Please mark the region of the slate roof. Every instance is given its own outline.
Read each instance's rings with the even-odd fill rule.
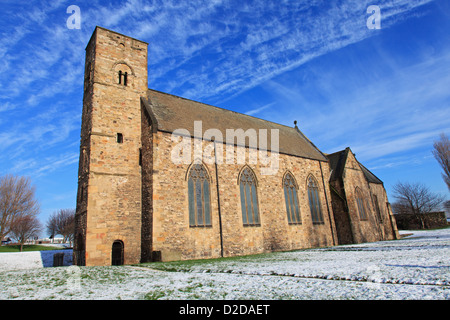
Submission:
[[[345,164],[349,150],[351,149],[347,148],[343,150],[336,152],[332,154],[328,154],[327,157],[329,160],[331,172],[330,181],[334,181],[342,177],[344,168],[345,168]]]
[[[328,154],[327,157],[329,160],[331,170],[332,168],[332,173],[330,177],[330,181],[334,181],[342,177],[345,166],[346,160],[348,156],[349,152],[353,152],[347,147],[346,149],[336,152],[332,154]],[[364,166],[356,159],[366,179],[369,183],[382,184],[384,183],[377,177],[368,169]]]
[[[370,171],[365,167],[358,161],[359,164],[366,178],[370,183],[383,184],[383,182]]]
[[[226,138],[226,129],[243,129],[245,133],[249,129],[255,129],[257,133],[262,129],[267,129],[267,146],[270,151],[271,139],[271,129],[279,129],[279,152],[282,153],[322,161],[328,161],[327,157],[296,127],[290,127],[232,111],[213,106],[165,93],[150,89],[147,92],[147,97],[142,99],[149,114],[156,126],[155,130],[171,133],[177,129],[187,129],[192,137],[194,134],[194,121],[202,121],[202,129],[203,133],[208,129],[219,129],[223,136],[224,141]],[[218,143],[220,139],[216,137]]]

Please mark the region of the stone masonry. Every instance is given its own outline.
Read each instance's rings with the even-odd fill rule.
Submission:
[[[82,124],[78,197],[76,218],[77,222],[75,252],[81,256],[80,260],[86,265],[103,265],[111,264],[111,244],[118,239],[127,245],[124,258],[125,262],[136,262],[140,260],[141,230],[141,169],[139,165],[139,150],[141,146],[141,117],[140,98],[147,91],[147,44],[102,28],[97,27],[86,49],[86,69]],[[118,83],[119,71],[127,75],[127,85]],[[122,143],[117,142],[121,137]]]
[[[306,138],[297,127],[292,128],[148,89],[147,78],[147,43],[117,33],[97,26],[86,48],[85,77],[80,148],[74,258],[77,265],[96,265],[129,264],[150,261],[212,258],[337,245],[341,243],[354,243],[395,238],[395,221],[392,221],[386,193],[382,184],[370,182],[368,170],[364,171],[352,154],[345,163],[345,177],[334,180],[333,159],[329,159]],[[226,157],[225,140],[218,137],[202,139],[192,134],[194,121],[202,121],[204,129],[201,133],[206,135],[207,129],[217,128],[221,130],[242,128],[247,134],[254,128],[261,140],[261,130],[278,130],[280,137],[278,168],[273,174],[263,174],[264,163],[250,161],[251,148],[249,140],[233,142],[231,151],[237,160],[241,150],[245,156],[245,162],[214,162],[218,156]],[[199,161],[206,168],[210,200],[211,224],[206,226],[192,226],[189,222],[190,207],[187,178],[194,162],[196,145],[207,151]],[[255,174],[260,222],[256,225],[243,225],[239,176],[246,167]],[[301,222],[292,224],[288,221],[283,180],[287,173],[295,179]],[[173,133],[179,128],[184,128],[190,151],[185,153],[192,161],[185,163],[173,162],[173,150],[178,145]],[[307,182],[310,177],[316,181],[320,209],[323,215],[323,221],[313,222]],[[361,222],[353,193],[359,187],[366,201],[367,219]],[[380,204],[377,208],[374,199]],[[272,154],[271,146],[267,151]]]

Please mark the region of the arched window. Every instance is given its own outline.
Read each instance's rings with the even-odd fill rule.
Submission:
[[[364,199],[361,190],[357,187],[355,192],[356,196],[356,200],[360,218],[362,220],[367,220],[367,218],[366,209],[364,203]]]
[[[241,173],[239,182],[240,186],[241,205],[243,222],[244,226],[260,225],[259,213],[257,195],[257,191],[256,178],[252,170],[248,167],[245,167]]]
[[[307,184],[309,203],[312,218],[312,222],[316,224],[323,223],[324,223],[322,211],[320,201],[318,184],[316,180],[313,176],[309,176],[308,179]]]
[[[297,193],[298,188],[293,176],[289,173],[287,173],[284,178],[283,181],[284,190],[286,206],[288,221],[289,224],[301,224],[300,212],[298,202],[298,197]]]
[[[210,193],[209,176],[203,164],[193,164],[189,172],[188,181],[189,209],[189,225],[192,227],[200,227],[211,226],[210,201]]]

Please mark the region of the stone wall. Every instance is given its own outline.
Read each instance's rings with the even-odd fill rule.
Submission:
[[[142,199],[142,208],[141,243],[141,262],[147,262],[153,260],[152,253],[153,220],[153,124],[145,106],[142,102],[141,109],[141,145],[142,145],[140,154],[141,174],[141,183],[142,189],[141,193]]]
[[[194,139],[190,138],[192,162],[179,164],[173,161],[172,155],[175,143],[170,133],[158,131],[141,97],[145,97],[147,90],[147,43],[97,27],[86,49],[86,69],[81,132],[74,261],[82,265],[110,265],[112,245],[117,240],[124,244],[123,263],[128,264],[144,261],[211,258],[337,245],[338,239],[332,205],[340,201],[330,191],[330,170],[328,162],[281,154],[277,160],[278,169],[271,174],[263,174],[264,164],[260,158],[255,163],[250,158],[251,149],[233,145],[234,162],[214,164],[216,149],[220,159],[227,159],[225,146],[217,144],[215,149],[210,141],[201,141],[202,150],[209,150],[201,159],[209,175],[211,212],[211,226],[193,227],[189,225],[189,204],[187,175],[194,159]],[[385,191],[382,185],[369,184],[352,154],[347,162],[343,185],[333,187],[345,189],[346,200],[339,205],[347,211],[349,232],[355,243],[392,238],[392,231],[389,227],[390,212]],[[257,182],[257,197],[260,221],[259,225],[243,226],[239,182],[240,173],[247,166],[254,172]],[[288,222],[282,177],[288,172],[295,178],[301,222],[293,225]],[[313,224],[309,203],[307,181],[311,175],[317,181],[323,222]],[[354,193],[357,186],[363,193],[368,219],[360,219]],[[245,162],[237,164],[238,154],[243,149],[246,156]],[[371,195],[376,195],[379,206],[378,211]]]
[[[369,185],[360,167],[353,154],[350,151],[346,162],[344,175],[343,179],[344,183],[344,187],[347,199],[347,203],[349,211],[351,227],[353,234],[354,243],[373,242],[381,239],[379,225],[376,220],[370,199],[371,197]],[[367,218],[363,220],[357,204],[357,187],[362,195],[364,205]]]
[[[86,68],[87,72],[84,97],[81,140],[81,149],[86,151],[88,162],[80,158],[79,197],[77,204],[77,216],[76,237],[81,236],[83,240],[75,239],[75,243],[85,244],[85,265],[111,265],[111,253],[112,245],[115,240],[121,240],[124,244],[124,263],[135,263],[140,261],[141,251],[141,170],[139,160],[141,144],[141,104],[140,97],[144,95],[147,89],[147,44],[102,28],[97,27],[87,47],[86,56]],[[124,76],[127,73],[126,84]],[[119,79],[119,73],[123,76]],[[81,196],[85,192],[86,196]]]
[[[369,185],[372,201],[372,211],[375,217],[375,223],[378,223],[380,230],[380,238],[377,240],[392,240],[399,239],[398,229],[396,223],[387,195],[385,188],[382,184],[369,183]]]
[[[354,243],[353,237],[353,233],[351,225],[350,217],[347,205],[346,196],[341,182],[337,180],[331,182],[330,185],[333,214],[334,219],[335,223],[338,240],[338,244],[350,244]]]
[[[208,172],[210,180],[212,227],[189,227],[189,215],[187,175],[190,165],[186,164],[175,164],[170,160],[174,144],[169,133],[159,132],[153,136],[153,250],[161,253],[162,260],[194,259],[220,257],[223,245],[223,256],[243,255],[282,250],[287,250],[336,245],[334,225],[330,220],[331,212],[330,194],[328,186],[329,170],[327,163],[281,154],[279,156],[279,169],[274,175],[261,175],[261,162],[248,165],[256,174],[259,212],[261,222],[259,226],[244,226],[242,218],[239,183],[239,175],[245,164],[223,163],[217,166],[218,181],[216,177],[216,166],[210,161],[203,162]],[[288,224],[282,181],[284,174],[289,170],[298,184],[298,195],[302,224]],[[312,174],[319,184],[320,201],[324,218],[324,224],[312,224],[307,191],[307,177]],[[219,223],[219,207],[217,193],[217,182],[220,195],[221,227]],[[203,151],[211,142],[203,141]],[[241,147],[234,146],[235,156]],[[210,154],[208,159],[212,160],[215,154]],[[245,149],[248,164],[248,149]]]
[[[390,209],[385,189],[382,184],[368,182],[360,166],[352,152],[349,151],[341,181],[340,179],[331,182],[332,194],[332,201],[334,217],[339,238],[339,244],[359,243],[395,239],[397,238],[395,222],[393,223],[392,213]],[[366,216],[362,218],[360,210],[357,204],[357,193],[360,193]]]

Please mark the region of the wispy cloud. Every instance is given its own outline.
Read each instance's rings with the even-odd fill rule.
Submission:
[[[389,67],[389,72],[383,72],[371,78],[371,73],[382,65],[386,60],[373,61],[370,68],[362,63],[360,72],[354,68],[350,77],[342,74],[343,70],[338,67],[329,73],[320,67],[317,71],[321,75],[302,85],[296,83],[269,81],[265,85],[283,104],[289,106],[290,118],[297,118],[301,129],[315,137],[315,143],[325,151],[331,153],[350,146],[361,161],[369,161],[401,154],[423,148],[427,149],[431,148],[433,141],[441,132],[450,130],[450,94],[448,87],[450,80],[450,55],[447,50],[428,57],[423,61],[409,66],[392,63]],[[310,85],[318,88],[313,92],[322,94],[320,98],[310,96]],[[277,120],[286,119],[286,114],[282,108]],[[342,80],[344,87],[337,83],[337,79]],[[354,61],[353,65],[358,65],[361,61]]]
[[[45,160],[37,170],[33,172],[33,176],[38,177],[42,175],[59,169],[63,167],[69,166],[73,164],[78,163],[79,157],[79,153],[65,153],[65,154],[54,156],[49,157],[44,159]]]
[[[43,98],[53,96],[68,88],[83,71],[83,48],[95,25],[101,25],[149,42],[150,86],[163,90],[197,99],[219,96],[225,97],[251,88],[277,75],[294,68],[316,57],[374,35],[366,26],[368,1],[350,0],[337,4],[320,0],[306,2],[290,1],[265,2],[253,1],[238,4],[233,1],[196,1],[182,2],[170,0],[158,3],[150,3],[140,0],[129,0],[107,5],[92,3],[81,4],[83,27],[81,31],[68,30],[65,26],[66,12],[62,1],[30,6],[31,10],[13,13],[13,17],[20,27],[13,27],[12,37],[3,37],[0,43],[0,56],[7,56],[5,68],[7,73],[14,67],[14,79],[0,88],[0,98],[13,97],[23,93],[25,88],[30,91],[29,102],[33,104]],[[432,0],[386,0],[378,2],[383,11],[383,27],[387,28],[414,13],[414,9]],[[29,36],[37,34],[35,30],[39,30],[39,44],[31,41],[28,46],[34,46],[32,51],[16,52],[13,59],[12,51],[21,40],[29,41]],[[33,90],[29,87],[38,80],[44,80],[48,85]],[[183,74],[183,81],[173,82],[173,72]],[[20,65],[9,65],[10,59],[21,60]],[[63,77],[70,71],[74,77]],[[52,79],[59,79],[57,84]]]
[[[366,1],[350,1],[342,2],[338,5],[321,1],[304,3],[282,2],[276,6],[254,3],[231,12],[226,11],[220,21],[225,24],[236,14],[240,16],[240,20],[231,22],[232,28],[224,28],[221,24],[215,25],[212,34],[198,50],[189,52],[190,59],[175,67],[183,69],[187,67],[191,69],[190,77],[184,79],[189,85],[187,90],[181,86],[169,88],[184,95],[197,98],[216,96],[226,97],[249,89],[277,75],[293,69],[319,56],[362,40],[375,34],[366,28],[366,9],[370,3]],[[386,15],[383,21],[384,29],[407,17],[413,9],[428,2],[424,1],[387,1],[380,3],[381,8],[386,7]],[[207,46],[211,47],[211,57],[215,62],[214,73],[204,74],[200,68],[209,62],[208,58],[198,52]],[[193,31],[185,27],[185,31],[178,34],[181,39],[188,39]],[[210,21],[217,13],[213,11],[200,18]],[[151,65],[158,70],[157,74],[165,74],[164,64],[160,66]],[[180,18],[179,23],[189,27],[193,20],[185,21]],[[164,78],[155,78],[160,86],[164,86]],[[199,68],[192,68],[192,62],[198,63]],[[206,81],[196,81],[203,76]],[[181,43],[181,48],[187,48]],[[234,43],[241,43],[237,47]]]
[[[255,109],[250,110],[244,113],[247,115],[254,115],[260,113],[260,112],[269,108],[275,104],[275,102],[272,102]]]
[[[79,133],[80,123],[80,118],[78,112],[61,111],[61,106],[55,105],[53,107],[33,117],[27,118],[22,117],[22,121],[17,123],[8,124],[2,123],[2,128],[8,128],[0,131],[0,140],[4,142],[0,146],[0,163],[4,163],[0,170],[0,174],[5,173],[10,171],[19,174],[25,172],[32,174],[41,174],[51,168],[55,169],[59,167],[52,165],[48,168],[49,158],[54,154],[65,154],[69,153],[73,156],[78,154],[78,147],[79,135],[72,136],[73,131]],[[72,162],[66,162],[66,166],[74,163]],[[58,162],[58,164],[63,164],[63,162]],[[11,163],[10,167],[7,163]],[[44,167],[48,169],[41,169]]]
[[[389,168],[396,168],[404,166],[418,166],[423,165],[423,163],[433,158],[434,157],[430,154],[424,156],[420,155],[411,157],[412,156],[394,156],[387,158],[380,158],[375,161],[373,161],[371,167],[370,165],[370,170],[377,170]]]
[[[149,83],[151,87],[196,99],[227,97],[249,89],[277,75],[297,67],[319,56],[372,36],[377,33],[367,29],[366,21],[369,16],[366,12],[367,7],[373,3],[369,1],[349,0],[338,3],[318,0],[305,2],[295,1],[245,1],[191,1],[187,2],[169,1],[153,4],[138,0],[128,0],[117,5],[99,6],[94,5],[86,10],[84,14],[88,20],[123,33],[138,37],[149,42]],[[415,14],[417,8],[433,0],[385,0],[377,2],[383,13],[383,28],[387,28]],[[181,73],[183,77],[173,81],[173,75]],[[131,22],[124,25],[123,21]]]
[[[3,9],[8,24],[2,27],[0,42],[1,73],[9,76],[0,78],[1,152],[0,159],[29,157],[29,164],[19,162],[14,168],[30,168],[35,162],[31,150],[38,152],[57,146],[65,149],[67,139],[70,144],[78,140],[84,67],[84,49],[96,24],[149,42],[149,87],[211,103],[217,103],[256,86],[317,57],[375,35],[366,26],[368,1],[351,0],[336,2],[319,0],[311,1],[206,1],[198,0],[181,2],[173,0],[149,2],[141,0],[116,1],[105,4],[101,2],[77,1],[81,9],[82,30],[66,29],[67,1],[32,1],[24,11],[16,2],[8,1]],[[432,0],[381,0],[377,1],[383,12],[383,28],[387,28],[416,14],[415,9]],[[269,104],[246,112],[252,115],[269,110]]]

